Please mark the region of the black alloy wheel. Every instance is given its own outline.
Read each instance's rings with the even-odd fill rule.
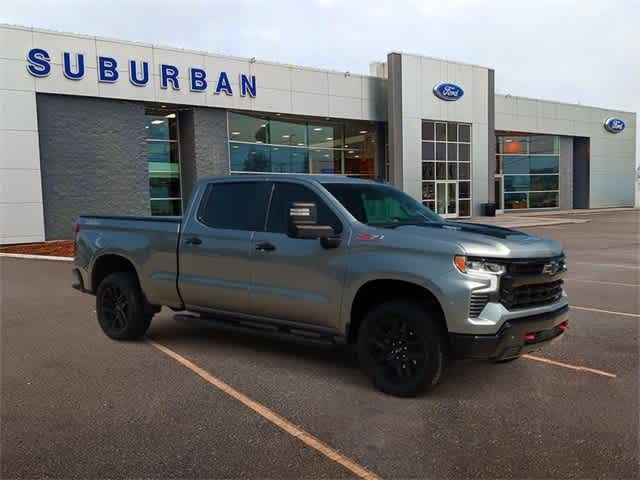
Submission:
[[[389,316],[379,320],[376,324],[374,335],[369,338],[369,352],[381,369],[382,374],[387,382],[395,384],[411,383],[425,370],[426,354],[424,350],[424,341],[409,325],[406,319],[395,316]]]
[[[127,317],[129,308],[129,301],[125,292],[117,285],[109,285],[104,291],[102,297],[102,306],[104,323],[104,327],[116,334],[126,328],[128,321]]]
[[[146,300],[141,290],[136,276],[127,272],[118,272],[109,275],[99,284],[96,294],[96,310],[99,323],[104,333],[110,338],[120,340],[134,340],[143,336],[149,327],[153,314],[153,310]]]
[[[377,388],[386,393],[397,396],[413,396],[435,386],[441,378],[445,364],[445,349],[442,331],[435,319],[435,314],[425,305],[409,300],[390,300],[374,307],[367,313],[359,329],[357,336],[359,360],[362,368]]]

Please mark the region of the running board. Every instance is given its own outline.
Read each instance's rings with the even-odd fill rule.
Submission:
[[[191,321],[198,320],[205,321],[219,330],[237,333],[247,333],[253,335],[288,341],[299,342],[321,346],[331,346],[345,344],[344,337],[318,327],[295,324],[290,322],[282,323],[276,320],[262,321],[239,318],[233,318],[225,315],[215,316],[207,315],[177,314],[173,316],[176,321]]]

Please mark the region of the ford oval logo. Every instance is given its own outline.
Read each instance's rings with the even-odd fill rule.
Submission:
[[[618,133],[622,132],[625,128],[625,122],[619,118],[611,117],[604,122],[604,126],[606,130],[612,133]]]
[[[435,86],[433,90],[435,95],[439,98],[446,101],[455,101],[460,99],[464,94],[464,90],[460,87],[454,84],[448,83],[440,83]]]

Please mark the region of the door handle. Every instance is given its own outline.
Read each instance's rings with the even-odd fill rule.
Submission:
[[[276,247],[272,244],[268,242],[262,242],[256,244],[255,249],[258,251],[272,251],[276,250]]]
[[[196,237],[190,237],[185,240],[185,244],[190,245],[198,245],[202,244],[202,240],[200,238]]]

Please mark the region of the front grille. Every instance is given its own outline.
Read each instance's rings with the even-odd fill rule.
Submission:
[[[473,318],[478,317],[481,312],[489,301],[489,295],[485,293],[478,293],[472,292],[470,300],[469,313],[469,317]]]
[[[501,303],[508,309],[522,308],[546,305],[554,302],[561,298],[563,281],[560,279],[552,282],[526,285],[515,287],[502,286],[501,291]]]
[[[553,262],[558,262],[563,265],[564,263],[564,256],[556,256],[558,257],[535,259],[517,260],[509,261],[507,264],[507,272],[512,275],[538,275],[542,274],[545,266],[546,265]]]

